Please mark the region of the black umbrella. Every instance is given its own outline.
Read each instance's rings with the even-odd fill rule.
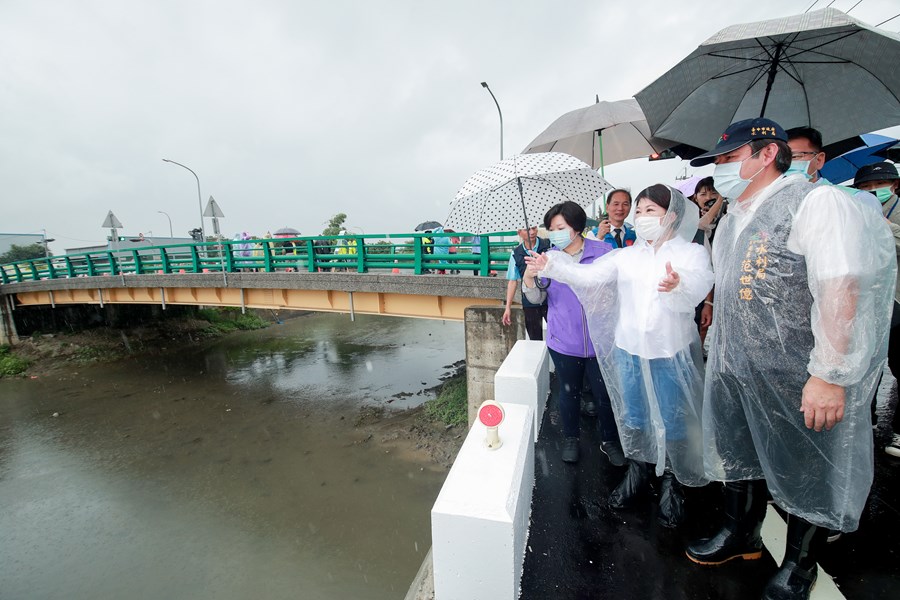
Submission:
[[[708,149],[730,123],[748,118],[765,117],[778,122],[782,127],[815,126],[827,140],[836,140],[900,124],[900,70],[896,66],[900,37],[862,22],[835,9],[827,8],[803,14],[728,27],[715,34],[679,63],[635,96],[655,137]]]
[[[287,236],[300,236],[301,232],[293,228],[285,227],[275,231],[273,235]]]
[[[432,230],[437,228],[442,227],[441,223],[434,221],[428,221],[421,223],[416,227],[414,231],[418,232],[419,231],[425,231]]]

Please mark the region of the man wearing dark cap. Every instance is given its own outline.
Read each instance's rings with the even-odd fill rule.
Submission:
[[[698,564],[715,565],[737,558],[756,559],[762,555],[761,524],[766,512],[767,488],[775,503],[788,514],[787,548],[781,567],[765,588],[764,599],[807,598],[817,574],[816,557],[830,530],[855,531],[873,478],[872,443],[869,402],[884,362],[896,264],[890,232],[883,218],[836,187],[810,184],[803,176],[784,176],[793,156],[784,130],[772,120],[759,118],[735,122],[724,131],[713,150],[690,161],[693,167],[715,162],[714,188],[730,200],[728,213],[720,222],[712,256],[716,277],[713,321],[703,403],[704,461],[708,478],[725,482],[725,525],[715,536],[689,545],[686,555]]]
[[[898,258],[900,259],[900,200],[897,193],[900,188],[900,177],[894,163],[882,162],[860,168],[854,178],[854,187],[874,194],[882,206],[882,213],[887,220],[893,234]],[[895,293],[894,316],[892,320],[888,348],[888,364],[894,376],[900,378],[900,304],[900,285]],[[892,442],[884,449],[888,454],[900,458],[900,409],[895,409],[892,425],[894,435]]]

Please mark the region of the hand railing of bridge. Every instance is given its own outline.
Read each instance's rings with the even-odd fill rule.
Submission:
[[[349,272],[366,273],[374,270],[418,274],[472,271],[475,275],[486,276],[498,272],[505,273],[511,251],[519,242],[503,240],[516,232],[499,232],[478,237],[471,241],[452,241],[451,238],[474,237],[464,233],[369,234],[334,236],[226,240],[156,246],[149,245],[32,259],[0,265],[0,284],[61,278],[139,274],[161,274],[220,272]]]

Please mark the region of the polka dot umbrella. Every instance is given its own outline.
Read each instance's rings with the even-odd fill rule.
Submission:
[[[595,201],[613,188],[599,173],[582,161],[567,154],[551,152],[517,155],[474,173],[464,184],[457,194],[444,227],[477,235],[525,228],[542,223],[545,213],[554,205],[569,200],[589,209]]]

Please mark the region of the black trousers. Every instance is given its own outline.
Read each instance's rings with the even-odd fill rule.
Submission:
[[[888,356],[888,365],[895,378],[900,379],[900,325],[891,328],[889,335]],[[892,421],[893,432],[900,434],[900,403],[895,409]]]
[[[534,341],[543,341],[543,326],[542,321],[547,319],[548,307],[546,303],[540,306],[523,306],[525,317],[525,325],[529,340]]]

